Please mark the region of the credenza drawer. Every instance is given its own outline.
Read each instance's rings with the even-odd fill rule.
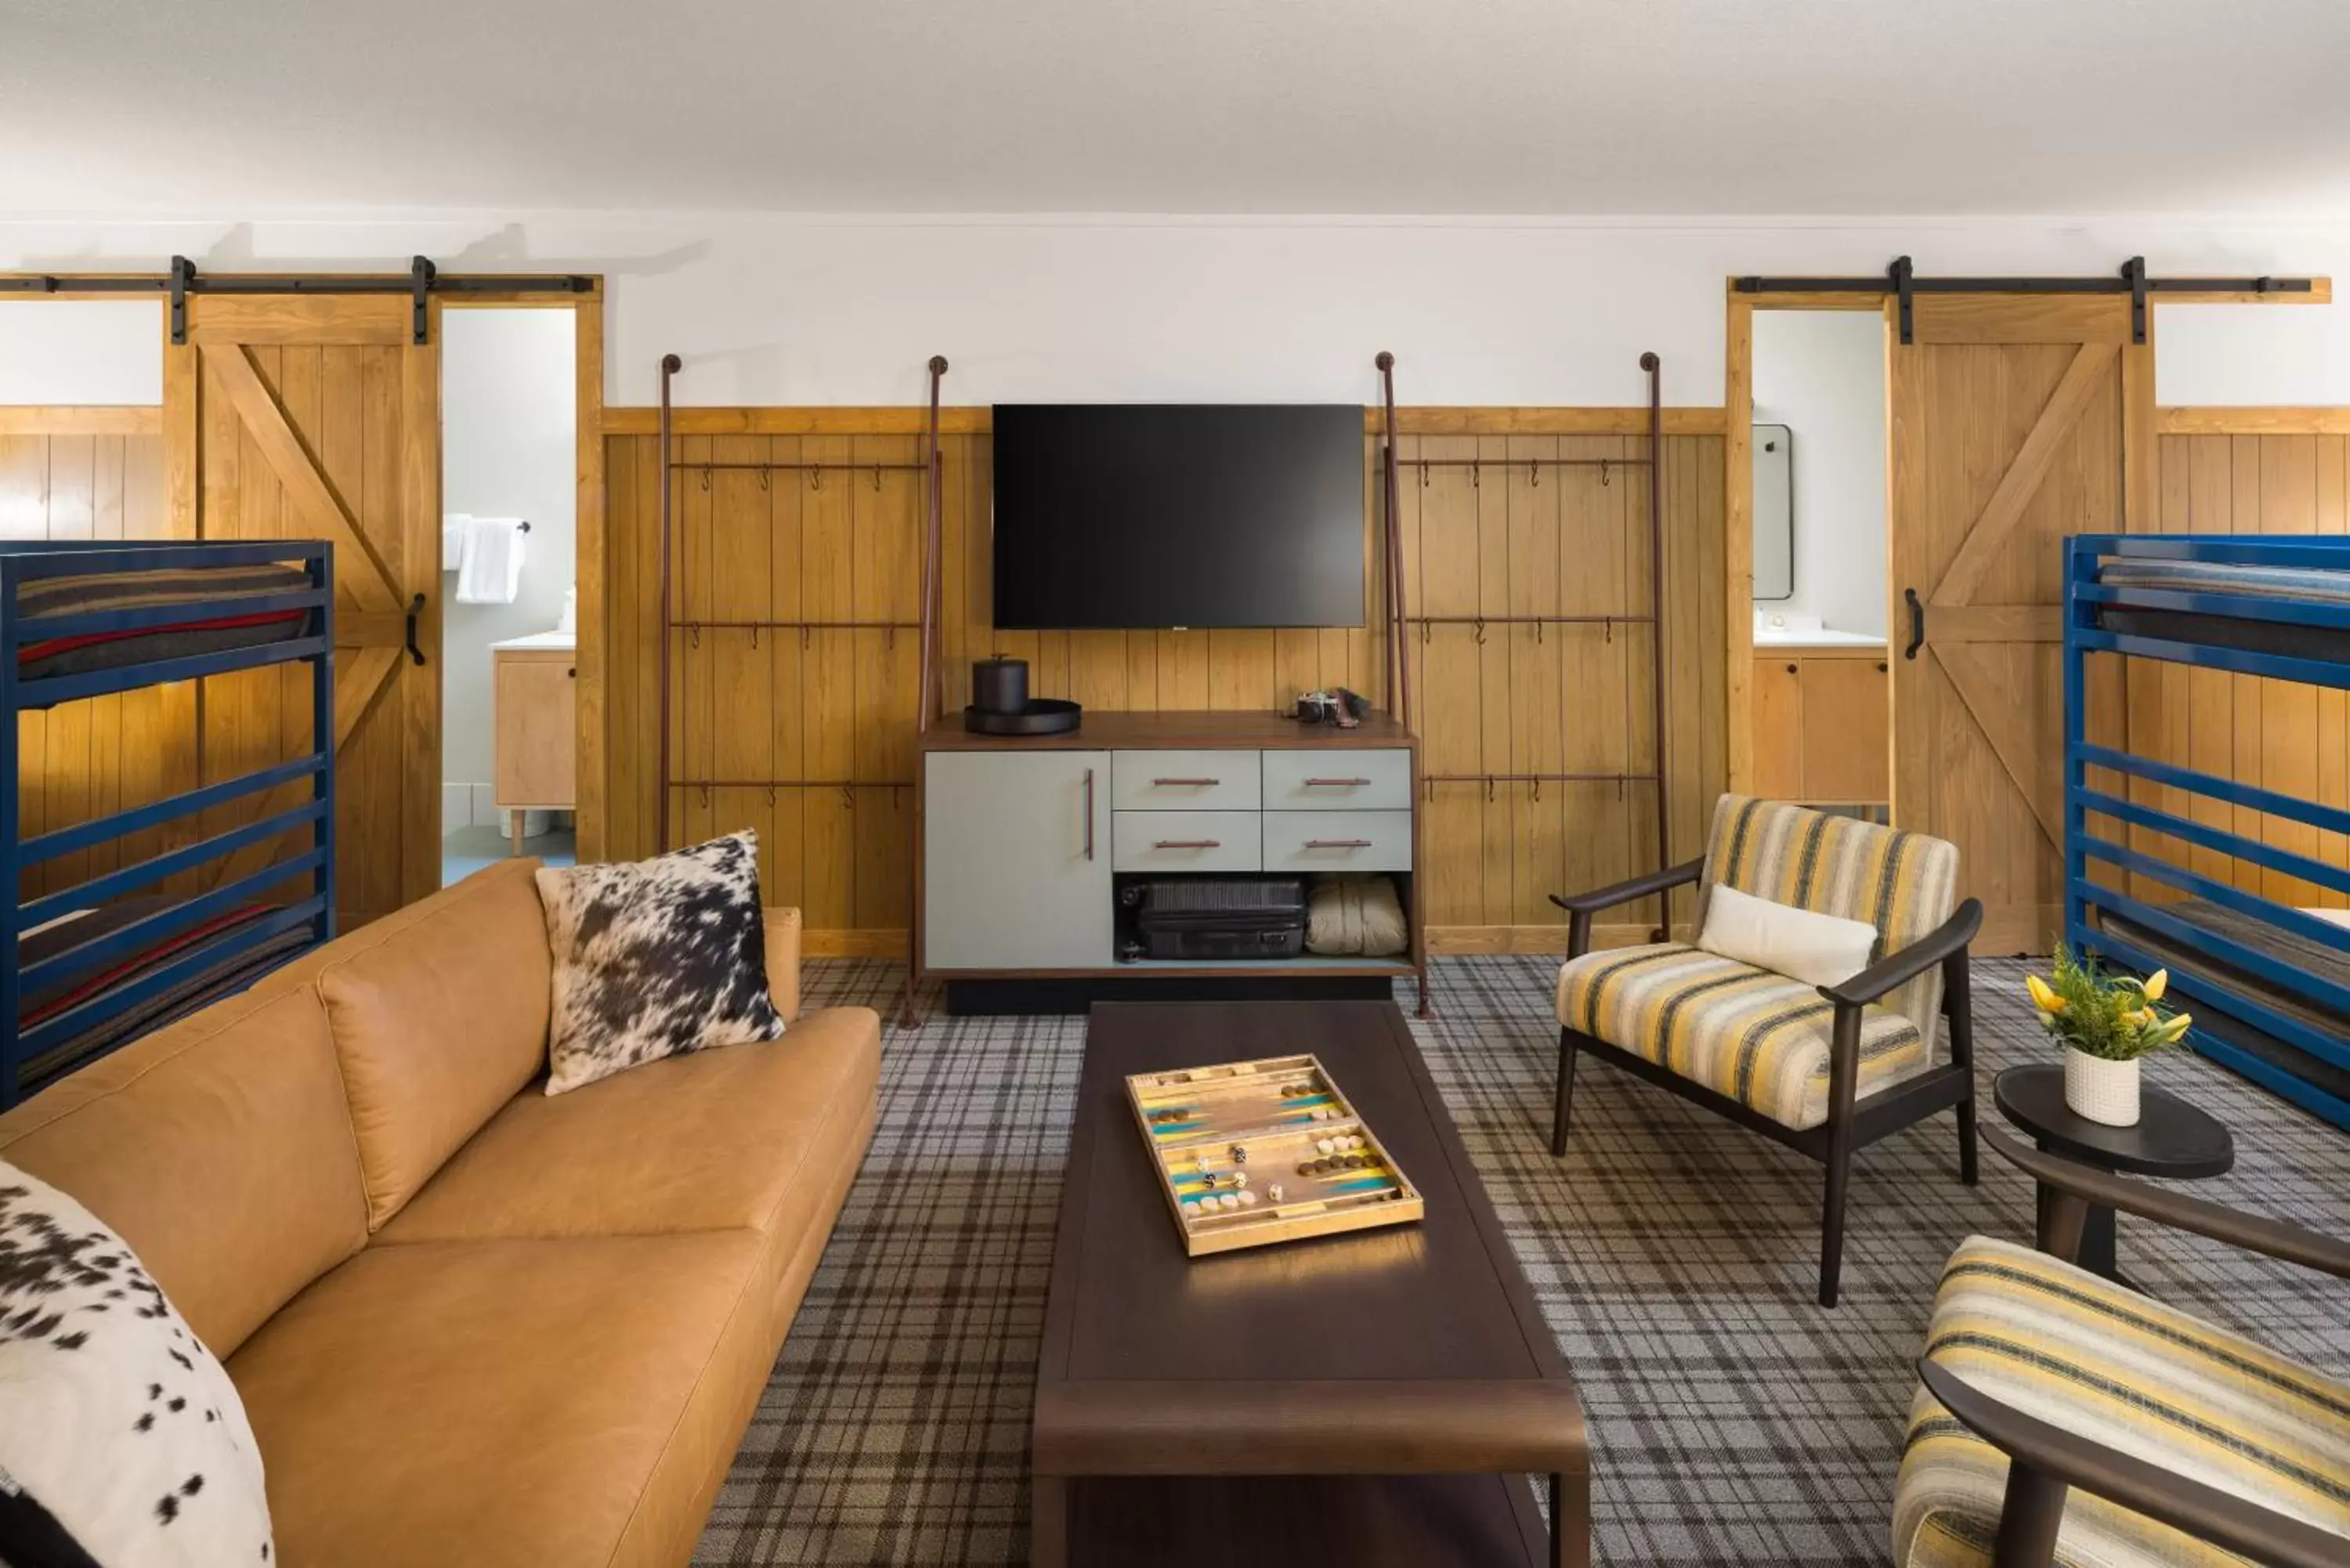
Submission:
[[[1253,750],[1217,750],[1213,751],[1119,751],[1113,753],[1110,802],[1116,810],[1254,811],[1261,806],[1260,753]]]
[[[1187,873],[1252,871],[1261,868],[1262,819],[1258,813],[1243,811],[1118,811],[1113,814],[1113,862],[1116,871]]]
[[[1371,809],[1406,811],[1410,807],[1410,752],[1405,748],[1266,750],[1263,754],[1263,804],[1268,811],[1367,810]]]
[[[1411,868],[1412,817],[1409,810],[1335,810],[1331,811],[1280,811],[1264,813],[1263,868],[1267,871],[1408,871]]]

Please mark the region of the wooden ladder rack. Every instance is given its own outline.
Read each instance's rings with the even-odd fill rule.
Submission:
[[[781,790],[837,789],[849,798],[859,790],[915,788],[911,780],[813,779],[730,779],[671,776],[671,647],[680,633],[698,649],[703,629],[749,630],[754,647],[761,629],[800,630],[804,648],[815,630],[880,630],[890,642],[900,630],[919,632],[921,641],[916,732],[928,731],[941,685],[939,637],[942,587],[942,455],[939,439],[941,387],[950,363],[941,355],[928,360],[929,401],[923,459],[918,462],[826,460],[759,462],[683,460],[677,455],[673,427],[672,378],[683,368],[680,355],[665,354],[660,363],[660,654],[658,852],[671,848],[670,794],[675,789],[697,789],[706,804],[713,788],[765,790],[771,802]],[[710,489],[712,472],[756,472],[764,489],[775,473],[807,473],[811,490],[820,490],[826,472],[868,476],[877,493],[886,472],[912,472],[925,475],[920,614],[916,620],[692,618],[680,614],[673,562],[675,475],[700,473],[702,490]],[[920,950],[919,835],[909,886],[909,953],[900,1018],[910,1027],[919,1023],[914,989]]]
[[[1608,783],[1655,786],[1656,863],[1659,870],[1672,864],[1668,726],[1668,665],[1663,631],[1666,539],[1662,506],[1661,358],[1650,351],[1638,358],[1648,389],[1646,455],[1607,457],[1401,457],[1395,412],[1392,356],[1379,355],[1385,410],[1381,461],[1388,527],[1390,603],[1386,653],[1390,691],[1400,691],[1398,717],[1409,730],[1409,660],[1402,656],[1406,627],[1418,624],[1424,646],[1437,625],[1471,626],[1481,646],[1490,626],[1531,625],[1539,641],[1546,626],[1599,624],[1610,638],[1616,625],[1656,628],[1650,640],[1654,749],[1652,771],[1612,773],[1422,773],[1422,792],[1431,799],[1436,784],[1483,784],[1490,798],[1499,784],[1529,784],[1538,794],[1542,783]],[[1431,469],[1467,469],[1473,487],[1482,485],[1482,472],[1488,467],[1503,475],[1523,470],[1535,485],[1543,469],[1598,468],[1603,484],[1613,469],[1651,471],[1647,500],[1651,599],[1646,615],[1530,615],[1473,614],[1411,615],[1403,604],[1398,514],[1399,470],[1415,467],[1425,488]],[[1659,940],[1670,931],[1669,892],[1659,895]]]

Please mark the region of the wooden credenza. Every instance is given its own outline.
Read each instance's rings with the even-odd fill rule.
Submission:
[[[1351,732],[1246,712],[1087,713],[1080,729],[1066,735],[1010,738],[971,733],[951,717],[922,738],[920,949],[923,970],[948,979],[952,1007],[958,983],[984,981],[1379,981],[1419,971],[1425,951],[1411,888],[1417,863],[1417,747],[1393,721],[1374,714]],[[1392,960],[1305,955],[1290,961],[1119,961],[1118,877],[1218,874],[1302,875],[1341,871],[1392,873],[1411,919],[1412,950]]]
[[[577,801],[577,650],[542,638],[526,638],[512,645],[494,645],[492,651],[494,741],[494,790],[497,809],[511,819],[511,853],[520,855],[525,810],[574,810]]]
[[[1756,647],[1753,668],[1754,793],[1762,797],[1814,805],[1885,806],[1890,798],[1888,653],[1881,647]]]

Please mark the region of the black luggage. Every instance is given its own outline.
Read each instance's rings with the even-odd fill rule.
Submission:
[[[1158,880],[1128,887],[1125,896],[1136,908],[1135,930],[1145,958],[1166,960],[1237,960],[1294,958],[1303,953],[1306,924],[1306,900],[1302,878]]]

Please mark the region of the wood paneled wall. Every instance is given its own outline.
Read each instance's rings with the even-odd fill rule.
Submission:
[[[157,537],[166,534],[162,439],[151,430],[138,433],[0,433],[0,536],[10,540]],[[21,833],[26,836],[160,798],[165,792],[161,732],[172,692],[159,688],[62,705],[53,711],[19,715]],[[20,898],[65,888],[161,851],[159,829],[48,862],[26,879]],[[37,422],[49,429],[121,429],[123,419],[97,417],[140,410],[58,410]],[[11,425],[21,432],[36,421],[25,421]]]
[[[713,781],[672,786],[671,838],[682,843],[747,826],[760,831],[766,897],[802,907],[820,950],[901,951],[912,836],[917,634],[867,626],[802,630],[708,628],[673,642],[671,779]],[[1633,436],[1406,434],[1402,455],[1478,459],[1486,466],[1406,472],[1399,503],[1413,613],[1646,615],[1649,595],[1644,469],[1531,469],[1538,457],[1629,457],[1647,446]],[[962,702],[971,659],[1001,651],[1030,659],[1033,691],[1111,710],[1278,710],[1301,690],[1344,683],[1385,706],[1376,546],[1377,442],[1366,441],[1366,555],[1372,601],[1369,627],[1227,631],[996,631],[988,567],[989,440],[966,426],[943,440],[945,701]],[[911,621],[916,618],[923,512],[920,473],[885,471],[857,474],[676,474],[674,567],[681,619]],[[1643,773],[1652,753],[1647,626],[1446,626],[1415,628],[1409,641],[1425,769],[1433,774]],[[1457,950],[1556,947],[1564,930],[1545,895],[1644,870],[1655,858],[1653,794],[1644,784],[1438,784],[1425,799],[1424,888],[1433,940]],[[1719,435],[1669,435],[1665,441],[1666,616],[1675,855],[1694,854],[1726,774],[1722,452]],[[608,437],[609,686],[608,854],[621,858],[652,852],[656,833],[659,483],[655,438],[626,432]],[[846,433],[679,436],[681,461],[912,462],[918,436]],[[1438,410],[1423,422],[1441,430],[1475,422]]]
[[[2128,741],[2136,753],[2339,808],[2350,808],[2350,693],[2268,679],[2135,660],[2128,675]],[[2161,437],[2160,522],[2164,532],[2340,535],[2350,531],[2350,433],[2166,435]],[[2350,837],[2163,787],[2140,784],[2137,794],[2160,809],[2341,867],[2350,867]],[[2350,899],[2304,880],[2141,832],[2137,836],[2166,860],[2279,901],[2303,907],[2345,907]],[[2180,894],[2140,879],[2149,897],[2175,898]]]

